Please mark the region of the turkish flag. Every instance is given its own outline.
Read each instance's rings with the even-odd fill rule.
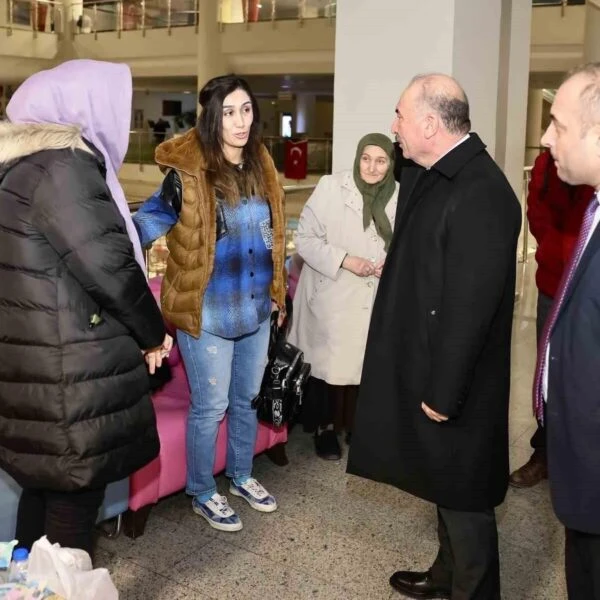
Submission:
[[[307,175],[307,159],[308,141],[304,140],[296,142],[290,140],[286,140],[285,145],[284,176],[289,179],[297,179],[295,180],[305,179]]]
[[[261,5],[259,0],[244,0],[244,6],[247,16],[247,22],[257,22],[259,19],[259,12]]]

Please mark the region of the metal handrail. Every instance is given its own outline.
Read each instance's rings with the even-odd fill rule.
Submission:
[[[37,38],[39,33],[46,33],[54,35],[60,38],[62,34],[63,8],[63,0],[8,0],[6,12],[7,19],[6,24],[0,25],[0,29],[6,29],[6,36],[11,36],[14,30],[31,30],[34,38]],[[49,31],[45,30],[49,27]]]
[[[224,13],[224,1],[219,1],[218,20],[222,31],[223,26],[238,23],[245,23],[248,29],[251,23],[260,22],[270,22],[274,25],[276,21],[296,21],[302,26],[306,20],[319,19],[328,19],[330,23],[336,18],[337,0],[331,0],[323,5],[317,0],[298,0],[293,4],[289,2],[278,2],[278,0],[270,0],[270,4],[265,0],[250,13],[250,0],[244,1],[238,18],[226,20]]]
[[[71,3],[72,36],[89,34],[93,34],[96,40],[99,33],[115,31],[120,39],[122,32],[138,30],[145,36],[148,29],[167,29],[170,36],[174,27],[194,27],[197,34],[199,23],[199,0],[187,0],[187,7],[182,10],[174,10],[171,0],[82,0]]]
[[[296,193],[296,192],[312,190],[316,188],[316,184],[296,184],[294,185],[286,185],[282,186],[284,191],[286,194],[291,193]]]
[[[522,204],[523,216],[523,228],[522,243],[521,256],[519,262],[526,264],[528,261],[529,247],[528,249],[529,241],[529,225],[526,212],[527,212],[527,208],[526,201],[528,193],[529,184],[531,179],[532,166],[525,166],[523,170],[523,185],[522,196],[523,200]]]

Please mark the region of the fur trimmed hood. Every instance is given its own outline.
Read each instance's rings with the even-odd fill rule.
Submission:
[[[91,148],[85,143],[77,126],[51,124],[21,123],[12,123],[8,121],[0,122],[0,168],[19,159],[44,150],[77,149],[93,154]]]

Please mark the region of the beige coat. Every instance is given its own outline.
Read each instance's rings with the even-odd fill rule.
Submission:
[[[367,230],[363,230],[362,197],[353,180],[352,171],[322,177],[302,211],[296,236],[296,248],[304,263],[294,298],[294,309],[289,341],[303,350],[306,360],[311,363],[313,376],[334,385],[359,385],[371,313],[379,280],[375,277],[359,277],[340,267],[346,254],[379,261],[385,257],[384,244],[372,222]],[[386,211],[393,229],[398,195],[398,183],[392,198],[387,205]]]

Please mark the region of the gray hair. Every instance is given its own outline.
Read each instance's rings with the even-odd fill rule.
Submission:
[[[415,75],[408,86],[420,85],[419,102],[437,113],[448,132],[452,134],[467,134],[471,128],[469,112],[469,103],[466,94],[458,82],[449,76],[435,73]]]
[[[590,128],[595,125],[600,124],[600,62],[591,62],[579,66],[573,69],[568,73],[565,81],[570,79],[575,76],[582,75],[588,79],[588,83],[579,94],[582,128],[581,134],[585,135]]]

